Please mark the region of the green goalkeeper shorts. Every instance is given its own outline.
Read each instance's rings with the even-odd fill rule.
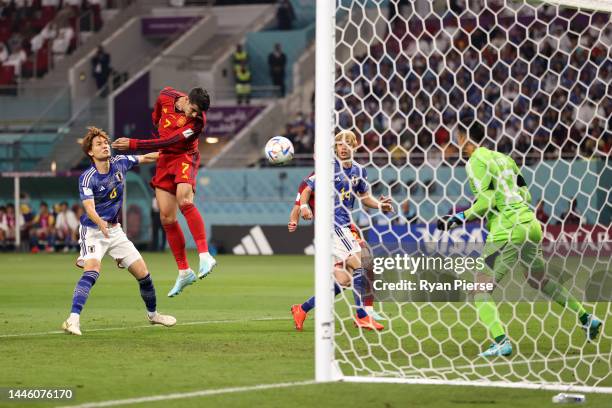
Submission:
[[[519,268],[524,271],[528,270],[532,271],[539,271],[544,269],[544,262],[541,245],[542,237],[542,231],[539,221],[534,217],[530,222],[518,224],[509,229],[492,230],[487,239],[483,252],[486,268],[482,271],[486,274],[494,277],[496,282],[500,282],[506,275],[510,271]]]

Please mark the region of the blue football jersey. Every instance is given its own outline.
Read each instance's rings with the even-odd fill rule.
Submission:
[[[79,190],[81,200],[94,199],[96,212],[101,218],[109,223],[117,223],[122,204],[125,179],[125,175],[134,165],[138,164],[138,157],[131,155],[118,155],[110,159],[110,165],[109,172],[105,174],[100,174],[94,165],[82,173],[79,179]],[[96,227],[96,224],[84,213],[80,220],[81,224],[88,227]]]
[[[366,170],[355,162],[349,168],[345,168],[336,160],[334,164],[334,184],[335,188],[334,221],[336,228],[350,226],[351,222],[351,216],[350,214],[354,207],[355,199],[355,193],[361,194],[366,193],[369,189]],[[315,177],[309,177],[306,181],[310,188],[315,192]]]

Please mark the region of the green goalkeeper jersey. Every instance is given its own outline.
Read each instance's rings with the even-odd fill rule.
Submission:
[[[485,217],[487,218],[487,227],[492,236],[504,230],[511,230],[514,226],[531,222],[535,220],[535,214],[529,207],[531,197],[526,186],[519,186],[518,180],[520,176],[520,172],[514,160],[509,156],[480,146],[472,154],[466,166],[467,173],[471,190],[477,201],[464,213],[467,220]]]

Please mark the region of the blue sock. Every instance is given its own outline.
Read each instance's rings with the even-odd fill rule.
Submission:
[[[146,306],[147,311],[152,313],[156,311],[156,295],[155,290],[151,276],[148,274],[143,278],[138,280],[140,288],[140,293],[143,300]]]
[[[315,307],[315,297],[313,296],[304,302],[301,307],[307,313]],[[336,297],[342,290],[340,286],[336,283],[334,283],[334,293]]]
[[[364,295],[365,289],[366,278],[365,273],[366,272],[364,268],[359,268],[354,270],[353,277],[353,292],[355,304],[357,307],[357,314],[359,318],[363,318],[367,316],[367,312],[362,308],[362,296]]]
[[[80,314],[87,300],[90,291],[93,286],[99,277],[99,273],[95,271],[85,271],[79,281],[78,281],[74,291],[71,312],[72,313]]]

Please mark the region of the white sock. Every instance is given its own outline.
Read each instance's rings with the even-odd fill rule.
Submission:
[[[156,311],[152,312],[147,311],[147,314],[149,318],[153,318],[156,314],[157,316],[157,312]]]
[[[80,315],[76,313],[70,313],[70,315],[68,319],[68,321],[73,322],[79,322],[80,320]]]
[[[374,310],[373,306],[365,306],[364,309],[368,314],[371,314]]]
[[[182,278],[186,277],[191,271],[190,269],[179,269],[179,276]]]
[[[202,252],[204,253],[199,253],[199,256],[200,260],[201,260],[206,257],[210,257],[210,256],[209,252]]]

